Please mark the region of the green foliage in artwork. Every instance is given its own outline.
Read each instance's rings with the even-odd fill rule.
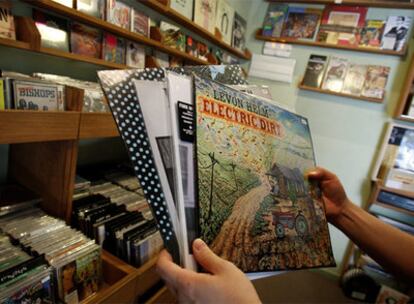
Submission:
[[[244,195],[252,189],[260,184],[259,178],[248,169],[238,164],[231,163],[216,157],[214,162],[208,153],[198,153],[199,171],[199,220],[201,237],[208,243],[212,242],[219,232],[221,227],[232,211],[234,204],[238,198]],[[211,164],[216,161],[214,166]],[[211,179],[213,173],[213,181]]]
[[[267,195],[263,200],[260,205],[259,209],[256,213],[255,215],[254,222],[251,229],[250,234],[254,237],[264,233],[267,233],[269,229],[268,221],[265,220],[264,216],[269,213],[269,209],[274,205],[274,200],[272,196],[273,195]]]

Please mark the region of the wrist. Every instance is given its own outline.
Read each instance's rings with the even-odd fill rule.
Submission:
[[[340,229],[343,228],[349,218],[352,218],[352,215],[354,207],[356,207],[347,197],[344,202],[341,205],[340,211],[336,214],[330,218],[330,222],[335,226]]]

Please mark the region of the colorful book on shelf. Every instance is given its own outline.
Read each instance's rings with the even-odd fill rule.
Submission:
[[[372,178],[374,180],[381,180],[386,187],[409,192],[414,192],[414,129],[413,127],[390,123],[388,126],[387,130],[378,159],[375,166]]]
[[[140,11],[133,8],[132,10],[131,8],[131,20],[130,24],[131,24],[130,30],[135,33],[138,33],[144,35],[145,37],[149,37],[150,35],[150,19],[147,15]]]
[[[360,96],[362,92],[367,73],[367,67],[366,65],[350,63],[347,70],[344,80],[343,88],[342,89],[342,93],[358,96]]]
[[[414,199],[407,196],[402,195],[388,191],[384,190],[380,190],[377,197],[377,201],[383,203],[387,204],[414,212]]]
[[[395,209],[387,207],[382,204],[380,205],[381,204],[372,203],[369,208],[369,212],[375,215],[376,216],[384,216],[391,219],[398,221],[411,226],[414,226],[414,217],[410,214],[404,212],[400,212]]]
[[[161,42],[162,40],[163,45],[173,48],[174,48],[180,51],[185,52],[186,46],[185,36],[179,27],[164,21],[161,21],[160,26],[160,31],[162,38]]]
[[[364,27],[367,11],[367,7],[360,7],[336,5],[327,5],[324,10],[321,23],[317,39],[318,41],[332,44],[358,46],[359,42],[359,29]]]
[[[322,82],[327,66],[328,61],[328,57],[326,56],[320,55],[316,55],[312,54],[309,58],[302,84],[306,86],[318,88],[321,86]]]
[[[329,59],[329,63],[325,75],[322,85],[322,89],[337,92],[341,92],[343,85],[348,65],[348,59],[339,57],[333,56]]]
[[[125,29],[130,30],[130,19],[131,9],[129,6],[118,0],[106,0],[106,21],[113,24]]]
[[[136,43],[129,41],[127,42],[126,55],[126,65],[130,66],[131,67],[141,69],[145,68],[145,48],[142,46]]]
[[[381,49],[388,50],[393,50],[398,52],[403,50],[407,43],[412,24],[412,17],[408,16],[389,16],[385,25],[381,42]]]
[[[385,21],[381,20],[366,20],[365,26],[361,29],[359,45],[361,47],[363,47],[380,48],[381,44],[381,39],[384,28]]]
[[[121,64],[125,64],[125,60],[126,46],[125,39],[117,37],[113,35],[108,33],[104,33],[103,39],[102,54],[102,58],[107,61],[110,62]]]
[[[268,10],[267,11],[263,25],[262,35],[268,37],[280,37],[282,32],[283,26],[289,7],[288,5],[269,2]]]
[[[215,24],[215,28],[221,33],[221,37],[224,42],[231,45],[232,39],[232,32],[234,20],[235,10],[226,0],[218,0],[216,11]]]
[[[99,19],[103,19],[104,17],[105,5],[105,0],[76,0],[76,9],[81,12]]]
[[[290,269],[330,266],[335,264],[332,253],[328,228],[323,204],[317,186],[309,183],[304,177],[306,170],[315,166],[315,159],[309,126],[307,119],[263,100],[228,87],[217,82],[195,77],[196,146],[199,228],[201,237],[217,255],[232,262],[242,270],[249,273]],[[285,247],[290,248],[286,253]]]
[[[414,227],[398,221],[389,218],[381,215],[376,216],[382,221],[395,227],[414,236]]]
[[[16,38],[15,28],[14,17],[12,14],[11,10],[12,6],[12,2],[7,0],[5,1],[1,1],[0,4],[0,38],[6,38],[15,40]]]
[[[289,7],[287,15],[283,28],[281,36],[289,38],[314,40],[317,33],[322,13],[322,10],[305,8],[301,7]]]
[[[42,47],[55,48],[64,51],[69,52],[69,42],[68,23],[66,19],[61,18],[47,14],[37,10],[33,10],[33,16],[36,26],[40,33],[41,37],[41,43]]]
[[[369,65],[367,69],[367,73],[363,89],[361,95],[365,97],[378,99],[381,100],[385,97],[385,88],[387,84],[390,71],[390,68],[385,66]]]
[[[73,22],[71,25],[71,31],[70,35],[71,45],[71,51],[72,53],[86,56],[96,58],[101,58],[102,38],[102,32],[97,29],[89,27],[79,23]]]
[[[185,17],[190,20],[192,20],[193,14],[194,0],[170,0],[170,7]]]
[[[206,30],[214,34],[215,28],[215,21],[217,4],[217,0],[198,0],[194,2],[194,22],[205,29]]]
[[[246,47],[246,41],[247,23],[245,19],[240,15],[236,12],[235,14],[233,27],[232,40],[232,46],[242,52],[244,52]]]

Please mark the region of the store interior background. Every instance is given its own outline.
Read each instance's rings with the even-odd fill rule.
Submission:
[[[414,42],[410,39],[409,51],[406,57],[391,56],[333,49],[294,45],[291,57],[297,60],[293,80],[291,84],[252,78],[247,79],[250,83],[268,85],[275,100],[292,108],[298,113],[308,118],[313,138],[315,152],[318,165],[335,172],[343,183],[350,199],[358,205],[364,205],[368,198],[370,190],[371,173],[377,157],[387,122],[391,121],[407,71]],[[391,70],[384,102],[380,104],[300,90],[296,87],[303,76],[310,54],[333,55],[346,57],[350,62],[389,66]],[[41,72],[64,75],[79,79],[96,81],[96,71],[103,67],[23,51],[10,48],[0,47],[0,68],[25,73]],[[125,159],[126,156],[122,141],[118,138],[97,140],[85,140],[80,143],[78,165]],[[248,23],[247,40],[247,47],[252,53],[261,54],[264,42],[255,39],[255,31],[262,26],[268,3],[262,0],[228,0],[238,13],[245,17]],[[330,224],[331,239],[335,258],[340,267],[349,239]],[[390,15],[402,15],[414,17],[414,10],[405,10],[369,8],[367,19],[385,19]],[[8,145],[0,145],[0,182],[5,182],[7,178]],[[14,6],[13,15],[31,15],[30,7],[19,1],[13,1]],[[142,10],[159,22],[160,16],[133,0],[123,1]],[[328,270],[337,273],[339,268]],[[315,5],[311,7],[322,7]]]

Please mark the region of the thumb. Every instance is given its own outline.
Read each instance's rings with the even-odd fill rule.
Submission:
[[[225,267],[226,261],[219,257],[209,248],[205,242],[200,239],[196,239],[193,243],[193,253],[196,260],[205,270],[213,274],[217,274]]]

